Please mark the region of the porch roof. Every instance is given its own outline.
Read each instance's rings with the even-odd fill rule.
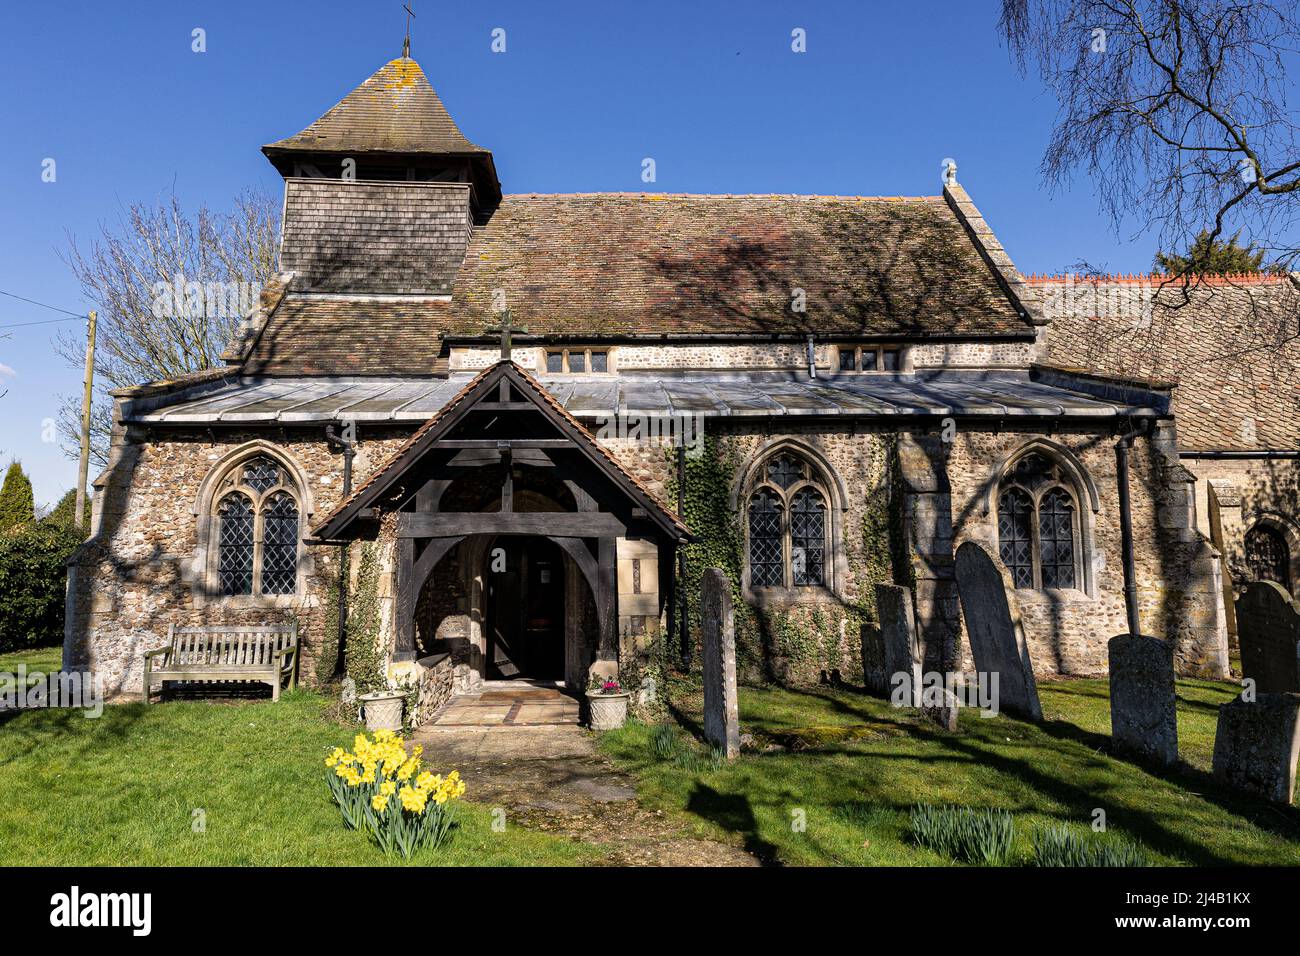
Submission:
[[[541,376],[538,380],[552,399],[575,418],[588,419],[617,415],[696,415],[716,417],[825,416],[864,417],[939,416],[1062,418],[1113,418],[1167,414],[1169,409],[1169,390],[1039,365],[1025,370],[952,370],[911,374],[879,374],[808,379],[806,375],[748,373],[626,374],[608,377],[580,376]],[[453,374],[448,379],[408,378],[232,378],[203,383],[179,393],[130,400],[124,409],[124,421],[145,424],[307,424],[342,420],[421,423],[438,413],[473,379],[472,374]]]

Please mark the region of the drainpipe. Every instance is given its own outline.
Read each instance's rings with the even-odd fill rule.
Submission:
[[[806,353],[809,377],[813,380],[817,378],[815,358],[815,344],[813,334],[807,335]]]
[[[1134,439],[1149,432],[1145,424],[1118,437],[1116,446],[1117,472],[1121,529],[1121,544],[1126,614],[1129,634],[1134,637],[1142,635],[1139,622],[1129,483],[1129,455]]]
[[[348,560],[348,544],[339,545],[339,564],[337,626],[337,643],[338,651],[332,676],[332,680],[342,680],[346,673],[345,659],[344,655],[347,608]],[[341,446],[344,459],[343,490],[343,499],[345,500],[351,495],[353,459],[355,454],[355,434],[350,438],[343,437],[349,430],[345,427],[338,431],[333,423],[325,427],[326,440],[333,446]]]
[[[680,592],[678,611],[679,636],[681,655],[684,670],[689,672],[690,668],[691,648],[689,635],[688,614],[689,601],[686,585],[686,553],[683,545],[679,542],[676,546],[677,560],[677,574]],[[679,443],[677,447],[677,485],[678,493],[677,508],[679,516],[684,516],[686,468],[686,451],[684,443]]]

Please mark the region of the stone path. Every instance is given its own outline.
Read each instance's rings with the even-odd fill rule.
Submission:
[[[506,810],[507,826],[521,826],[595,844],[603,851],[603,865],[726,866],[755,866],[759,862],[739,847],[691,836],[680,822],[661,811],[650,811],[637,806],[633,780],[615,769],[598,751],[593,734],[575,723],[525,726],[507,724],[481,701],[483,719],[497,722],[477,725],[434,723],[412,734],[412,740],[424,746],[427,765],[460,771],[467,784],[467,799]],[[469,716],[474,705],[467,704],[462,715]]]
[[[521,681],[487,681],[478,692],[453,697],[429,725],[441,727],[459,727],[577,725],[580,717],[579,700],[552,683]]]

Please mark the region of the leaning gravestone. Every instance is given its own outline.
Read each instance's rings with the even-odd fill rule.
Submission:
[[[728,759],[734,759],[739,754],[739,738],[734,631],[734,618],[729,580],[721,569],[711,568],[704,571],[700,607],[703,637],[704,736],[709,742],[722,749]]]
[[[1300,610],[1285,589],[1270,580],[1249,583],[1235,605],[1243,676],[1254,680],[1256,693],[1279,693],[1300,692],[1300,669],[1297,665],[1297,650],[1300,646]]]
[[[1022,622],[1007,573],[984,547],[968,540],[959,547],[956,554],[956,577],[965,626],[977,673],[998,674],[999,708],[1038,721],[1043,719]]]
[[[1216,779],[1236,789],[1288,805],[1293,801],[1297,757],[1300,752],[1300,696],[1292,694],[1263,694],[1253,701],[1244,701],[1240,697],[1220,707],[1213,754],[1213,773]]]
[[[1148,637],[1127,635],[1114,636],[1108,643],[1110,704],[1112,737],[1117,749],[1163,765],[1172,765],[1178,758],[1175,683],[1173,649],[1167,642]]]
[[[882,697],[889,697],[888,674],[885,667],[883,643],[880,625],[871,621],[863,621],[860,630],[862,661],[864,676],[864,683],[867,693]]]
[[[916,632],[911,591],[905,587],[888,584],[876,584],[875,589],[883,652],[886,689],[891,700],[903,706],[919,706],[919,695],[921,684],[921,669],[920,650]]]

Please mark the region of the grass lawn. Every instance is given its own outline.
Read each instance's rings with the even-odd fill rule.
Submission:
[[[324,755],[333,745],[349,743],[355,731],[326,720],[327,699],[299,690],[277,702],[178,702],[146,706],[134,704],[107,707],[100,719],[87,719],[78,711],[30,711],[0,715],[0,840],[6,865],[370,865],[389,861],[362,833],[346,830],[322,780]],[[582,844],[512,827],[493,833],[489,808],[463,801],[458,810],[461,828],[452,843],[437,854],[415,858],[411,863],[462,865],[584,864],[592,852]],[[194,810],[204,811],[206,832],[193,832]]]
[[[52,647],[30,649],[0,654],[0,673],[15,673],[20,664],[26,664],[28,673],[38,672],[47,674],[61,670],[62,646],[57,645]]]
[[[936,865],[951,861],[912,844],[907,834],[908,809],[920,802],[1007,809],[1016,816],[1015,858],[1027,857],[1034,828],[1058,822],[1086,830],[1096,807],[1105,810],[1110,833],[1143,845],[1158,862],[1192,864],[1300,864],[1300,812],[1233,795],[1219,788],[1208,774],[1218,705],[1233,696],[1233,685],[1204,681],[1179,681],[1178,694],[1180,742],[1186,765],[1160,774],[1109,755],[1109,712],[1105,680],[1040,683],[1045,720],[1038,726],[1004,716],[988,719],[963,710],[958,734],[947,734],[860,692],[822,688],[803,690],[740,688],[741,731],[754,734],[759,750],[719,767],[655,756],[653,728],[635,723],[603,737],[602,744],[617,763],[639,776],[638,798],[648,807],[686,814],[702,835],[726,836],[765,858],[789,864]],[[681,724],[695,734],[702,717],[702,698],[697,688],[674,684],[670,691]],[[801,833],[793,825],[800,811],[807,826]]]

